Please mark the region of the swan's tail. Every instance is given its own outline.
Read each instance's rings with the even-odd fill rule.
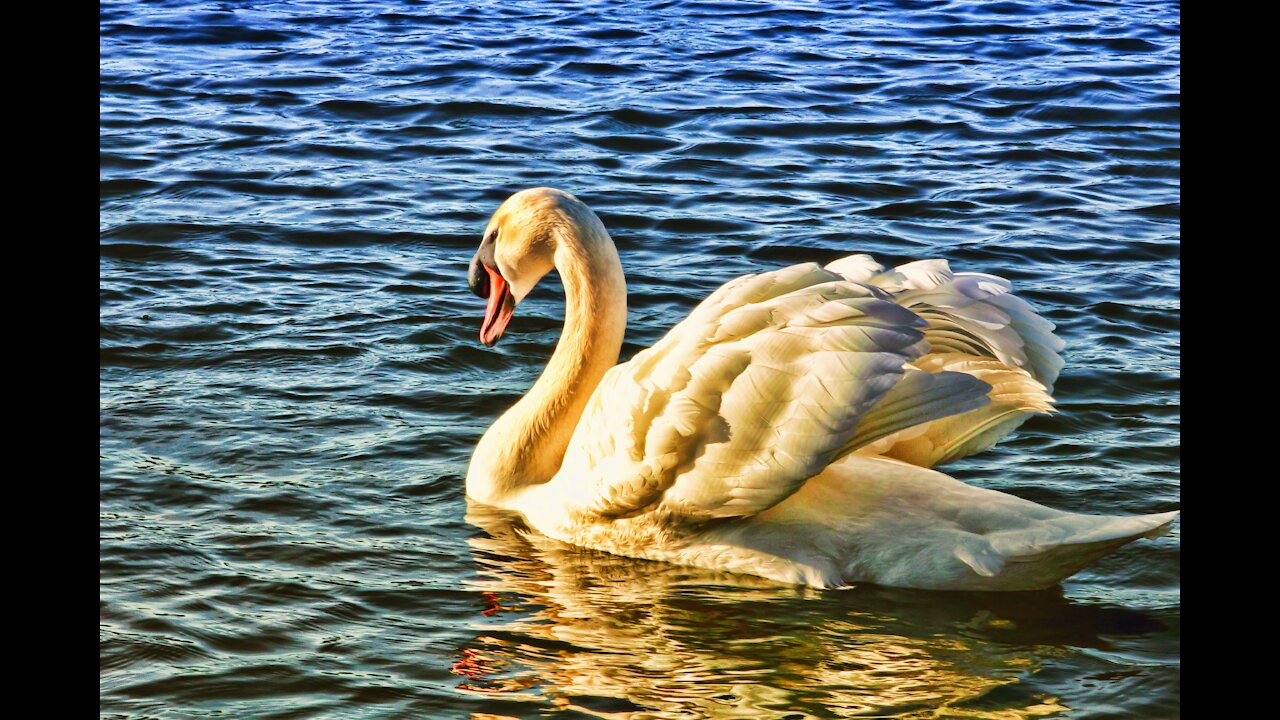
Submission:
[[[1069,514],[1036,522],[1032,526],[972,536],[972,541],[956,546],[956,557],[966,563],[980,577],[975,579],[975,589],[1034,590],[1053,586],[1115,549],[1140,538],[1154,538],[1166,533],[1180,512],[1123,517]]]

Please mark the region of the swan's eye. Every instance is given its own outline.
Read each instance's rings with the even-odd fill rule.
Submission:
[[[486,237],[484,242],[489,243],[496,243],[497,238],[498,234],[498,229],[496,228],[491,231],[487,237]]]

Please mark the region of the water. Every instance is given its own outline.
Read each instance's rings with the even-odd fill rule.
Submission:
[[[488,424],[533,382],[560,332],[561,286],[549,277],[520,308],[502,344],[489,351],[476,340],[484,303],[467,292],[465,270],[489,215],[511,191],[544,184],[574,192],[599,212],[618,243],[632,292],[625,358],[656,339],[716,285],[746,272],[869,251],[886,263],[941,256],[960,269],[1002,274],[1061,328],[1068,363],[1056,392],[1061,414],[1035,419],[997,449],[947,468],[956,477],[1070,511],[1161,512],[1179,507],[1179,25],[1176,2],[693,2],[477,2],[467,3],[102,3],[101,8],[101,705],[103,717],[171,718],[596,717],[1176,717],[1179,703],[1179,532],[1126,547],[1050,592],[1008,595],[942,594],[873,588],[820,592],[613,557],[518,535],[516,521],[466,503],[462,480],[470,450]]]

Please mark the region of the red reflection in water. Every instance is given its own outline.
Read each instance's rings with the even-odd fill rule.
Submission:
[[[485,616],[492,616],[497,614],[502,608],[496,594],[491,592],[481,592],[486,602],[486,607],[481,614]]]
[[[462,675],[472,679],[479,679],[488,673],[491,669],[474,649],[463,648],[461,657],[452,665],[451,670],[453,674]]]

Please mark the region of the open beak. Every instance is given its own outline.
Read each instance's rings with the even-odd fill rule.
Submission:
[[[514,312],[515,302],[508,283],[497,270],[486,264],[482,264],[483,270],[487,273],[488,283],[488,301],[485,315],[480,330],[480,339],[483,344],[490,347],[496,344],[501,337]]]

